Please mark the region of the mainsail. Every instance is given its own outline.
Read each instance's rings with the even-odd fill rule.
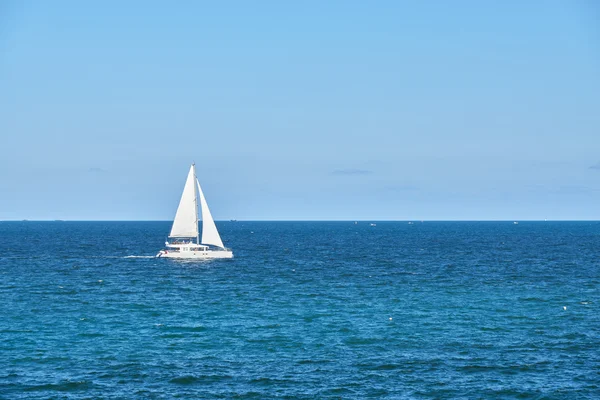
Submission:
[[[202,234],[201,243],[204,244],[212,245],[224,248],[224,246],[216,227],[198,180],[196,179],[197,186],[198,192],[200,196],[200,202],[202,217]]]
[[[171,230],[170,237],[180,237],[189,238],[198,236],[198,212],[196,200],[196,196],[195,183],[196,179],[195,174],[195,167],[193,164],[190,169],[182,195]]]

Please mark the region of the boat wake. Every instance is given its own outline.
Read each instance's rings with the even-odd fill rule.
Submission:
[[[131,255],[123,257],[124,258],[155,258],[155,256],[142,256]]]

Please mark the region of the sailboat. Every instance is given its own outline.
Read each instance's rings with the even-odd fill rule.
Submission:
[[[195,164],[192,164],[188,174],[186,182],[169,236],[165,243],[166,249],[159,252],[156,257],[167,258],[198,259],[233,258],[233,252],[229,249],[225,248],[212,217],[202,190],[196,175]],[[198,198],[199,198],[202,220],[202,235],[200,239],[198,225]]]

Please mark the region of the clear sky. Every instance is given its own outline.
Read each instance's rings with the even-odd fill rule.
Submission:
[[[170,220],[174,215],[190,163],[195,160],[199,177],[215,219],[509,219],[600,219],[600,6],[594,0],[466,1],[179,1],[6,1],[0,2],[0,219],[79,219]]]

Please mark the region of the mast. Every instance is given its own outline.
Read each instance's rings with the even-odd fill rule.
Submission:
[[[196,219],[195,224],[197,228],[198,226],[198,221],[199,223],[198,214],[198,193],[196,189],[196,187],[194,187],[194,205],[196,212]],[[197,179],[195,167],[195,161],[192,165],[193,170],[194,178],[197,182]],[[200,243],[200,234],[198,229],[197,232],[197,243],[195,244],[199,245]]]

